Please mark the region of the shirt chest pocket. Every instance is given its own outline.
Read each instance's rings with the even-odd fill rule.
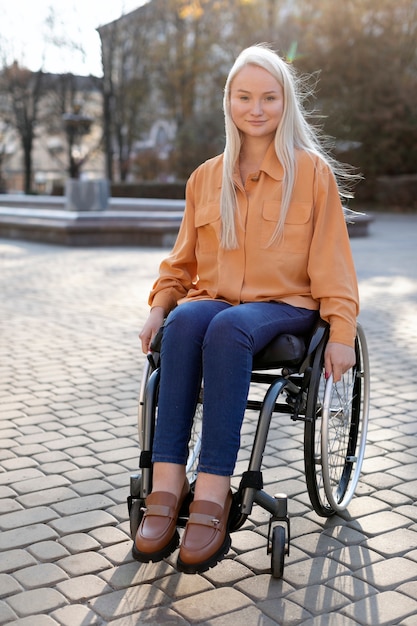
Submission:
[[[310,203],[306,202],[292,202],[289,207],[285,221],[283,237],[270,244],[276,229],[281,209],[281,201],[270,201],[264,203],[262,213],[261,238],[261,248],[273,248],[278,247],[283,250],[298,253],[303,253],[310,244],[312,233],[312,222],[311,218],[312,212],[312,207]]]
[[[218,203],[213,203],[197,209],[195,213],[195,227],[197,231],[197,251],[206,252],[217,252],[219,247],[220,235],[220,209]]]

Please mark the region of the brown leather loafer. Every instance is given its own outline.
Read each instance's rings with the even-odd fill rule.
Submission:
[[[146,508],[141,522],[137,531],[134,543],[132,549],[132,554],[135,559],[141,562],[157,562],[170,555],[177,547],[179,543],[179,536],[176,525],[181,508],[190,493],[190,488],[187,480],[184,485],[182,493],[178,500],[172,493],[164,492],[153,492],[146,499]]]
[[[228,522],[232,501],[232,493],[229,491],[224,508],[215,503],[201,500],[193,502],[190,507],[190,514],[181,543],[177,564],[178,570],[187,573],[201,573],[217,564],[229,550],[231,541],[228,526]]]

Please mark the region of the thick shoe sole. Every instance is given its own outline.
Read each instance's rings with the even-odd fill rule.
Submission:
[[[177,563],[177,567],[178,571],[185,573],[190,574],[202,573],[213,567],[222,560],[229,550],[231,545],[231,540],[229,532],[227,532],[223,543],[217,552],[213,554],[210,558],[205,561],[199,563],[195,563],[191,564],[185,563],[178,557]]]
[[[158,551],[152,553],[148,553],[138,550],[134,542],[133,544],[132,551],[132,555],[134,559],[138,561],[143,563],[154,562],[158,562],[162,560],[172,554],[179,545],[179,536],[178,531],[176,531],[170,542],[165,546]]]

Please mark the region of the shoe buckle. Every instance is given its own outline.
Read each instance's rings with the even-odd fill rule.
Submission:
[[[217,518],[212,518],[211,522],[216,529],[220,523],[220,520]]]

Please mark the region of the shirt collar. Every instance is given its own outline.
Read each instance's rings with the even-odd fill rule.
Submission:
[[[284,171],[281,163],[276,155],[274,141],[272,141],[269,146],[262,162],[260,169],[262,171],[272,178],[278,181],[283,179],[284,175]]]
[[[269,176],[275,180],[279,181],[283,180],[284,174],[283,167],[276,154],[275,149],[274,141],[272,141],[269,146],[263,160],[259,171],[264,172]],[[234,179],[236,184],[241,184],[238,163],[235,164]]]

